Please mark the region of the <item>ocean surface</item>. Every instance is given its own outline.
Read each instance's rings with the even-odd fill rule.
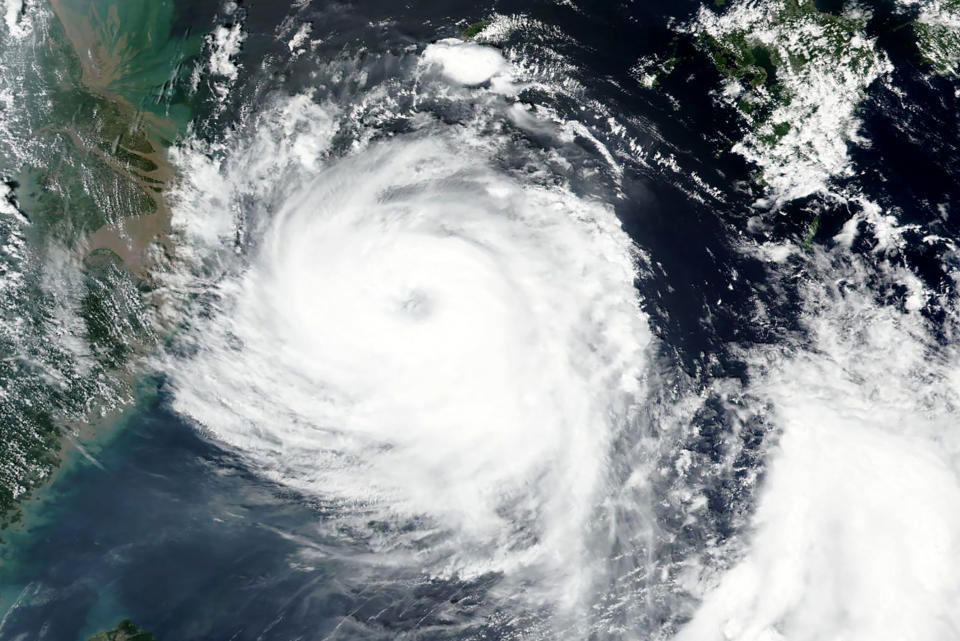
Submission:
[[[29,509],[24,527],[7,532],[1,593],[10,604],[3,620],[3,638],[83,639],[128,617],[159,638],[193,638],[197,639],[320,638],[342,633],[346,638],[393,638],[402,632],[426,628],[438,638],[456,638],[465,631],[455,612],[476,610],[485,586],[431,582],[383,569],[371,576],[360,551],[317,535],[316,521],[324,519],[324,507],[248,473],[238,460],[200,437],[192,427],[163,407],[162,399],[154,406],[144,407],[124,419],[126,425],[94,452],[96,463],[86,459],[70,461],[55,482]],[[370,624],[359,629],[355,617],[361,617]]]

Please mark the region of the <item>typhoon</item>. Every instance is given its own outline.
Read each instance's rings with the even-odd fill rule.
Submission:
[[[300,97],[277,99],[270,114],[254,122],[252,135],[230,151],[218,180],[185,186],[180,205],[190,252],[220,252],[208,219],[197,209],[260,187],[260,170],[276,172],[261,218],[245,221],[241,257],[225,257],[202,319],[189,330],[189,358],[175,358],[171,371],[174,407],[269,478],[336,507],[329,528],[349,527],[355,536],[375,536],[374,562],[388,565],[410,563],[438,577],[466,579],[499,572],[516,585],[506,597],[532,600],[539,607],[582,608],[599,575],[596,543],[609,519],[603,504],[612,482],[609,466],[614,441],[637,428],[637,406],[643,402],[646,354],[651,337],[634,283],[641,254],[600,195],[576,195],[540,151],[516,148],[497,130],[518,120],[517,110],[499,92],[515,92],[511,69],[495,49],[451,39],[428,49],[415,66],[426,100],[440,91],[483,103],[476,123],[452,126],[425,119],[405,134],[367,140],[366,131],[345,155],[324,154],[336,137],[335,110]],[[522,109],[522,125],[561,138],[564,124],[541,120]],[[531,176],[502,165],[506,152],[537,170]],[[496,76],[495,90],[476,87]]]
[[[0,640],[485,641],[954,641],[960,638],[960,296],[960,162],[960,4],[956,0],[838,1],[787,0],[435,3],[220,0],[0,0]]]

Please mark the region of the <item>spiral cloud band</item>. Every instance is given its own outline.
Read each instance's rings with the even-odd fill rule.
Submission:
[[[603,479],[611,439],[628,423],[641,387],[644,348],[650,339],[634,289],[635,251],[609,206],[575,196],[564,189],[525,184],[478,159],[477,150],[461,151],[452,137],[435,135],[380,142],[330,165],[288,199],[272,219],[243,274],[222,284],[220,309],[205,331],[199,351],[176,377],[174,406],[253,462],[267,477],[350,509],[376,512],[386,520],[423,519],[451,540],[443,570],[464,575],[522,567],[567,566],[564,598],[573,598],[584,577],[573,576]]]

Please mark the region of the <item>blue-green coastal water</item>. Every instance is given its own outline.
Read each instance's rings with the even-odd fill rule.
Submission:
[[[428,623],[438,631],[455,625],[430,603],[447,590],[455,601],[467,599],[471,589],[447,588],[368,563],[346,544],[319,536],[316,525],[324,516],[324,508],[250,474],[239,461],[200,438],[195,430],[160,404],[142,407],[125,418],[125,427],[94,451],[96,464],[78,455],[27,509],[24,525],[6,532],[0,567],[0,639],[42,638],[79,641],[128,617],[161,639],[231,639],[286,638],[389,638],[405,628]],[[360,632],[354,620],[366,620],[368,628]]]

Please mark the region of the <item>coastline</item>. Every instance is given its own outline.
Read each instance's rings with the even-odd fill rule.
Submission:
[[[159,15],[149,12],[139,23],[122,20],[116,4],[109,5],[98,0],[49,0],[81,66],[81,81],[85,88],[115,105],[120,113],[120,123],[127,125],[127,132],[119,134],[112,142],[112,154],[100,152],[102,160],[123,172],[151,198],[155,210],[127,217],[101,227],[87,237],[81,251],[88,253],[105,248],[119,256],[130,272],[141,278],[149,273],[149,248],[156,243],[169,247],[170,211],[162,192],[175,173],[165,151],[170,141],[186,128],[181,108],[180,123],[163,99],[187,56],[199,52],[198,39],[177,44],[171,32],[172,3],[159,3],[170,7],[170,12]],[[153,43],[159,40],[174,43],[168,47],[161,47],[162,57],[175,52],[176,60],[166,62],[171,74],[162,73],[164,65],[162,60],[138,62],[138,58],[155,54],[137,47],[137,40],[143,40],[143,48],[157,48]],[[152,66],[156,69],[145,79],[131,80],[127,77]],[[144,98],[160,91],[152,105]],[[77,8],[86,4],[89,11],[83,12]],[[140,105],[133,102],[140,95]]]
[[[58,499],[57,482],[80,466],[91,465],[103,469],[103,464],[96,458],[100,451],[112,443],[136,417],[155,408],[159,400],[159,380],[150,375],[144,375],[134,381],[134,396],[130,402],[107,413],[101,418],[73,426],[75,432],[65,432],[58,454],[58,463],[55,469],[42,483],[26,494],[19,503],[18,518],[7,523],[0,530],[0,560],[7,561],[6,554],[18,537],[27,536],[31,528],[44,523],[43,511],[46,506]]]
[[[10,435],[14,445],[36,433],[47,439],[40,445],[24,440],[30,472],[8,480],[0,510],[0,539],[28,519],[32,505],[76,457],[94,461],[100,439],[111,438],[140,407],[144,375],[143,360],[159,341],[150,290],[153,262],[171,250],[170,213],[164,190],[176,176],[166,151],[188,127],[193,109],[182,85],[184,67],[202,51],[202,37],[174,33],[175,3],[170,0],[147,4],[117,5],[101,0],[50,0],[39,36],[43,49],[25,49],[39,73],[41,95],[52,97],[52,110],[38,109],[44,115],[32,132],[53,155],[21,162],[7,180],[11,201],[30,227],[30,241],[39,261],[64,249],[72,256],[69,265],[80,289],[71,291],[61,304],[75,316],[71,326],[56,330],[69,332],[82,349],[66,355],[80,360],[65,365],[75,375],[95,378],[79,387],[70,379],[65,389],[39,387],[20,403],[4,410],[23,424],[26,436]],[[19,357],[30,365],[27,354]]]

